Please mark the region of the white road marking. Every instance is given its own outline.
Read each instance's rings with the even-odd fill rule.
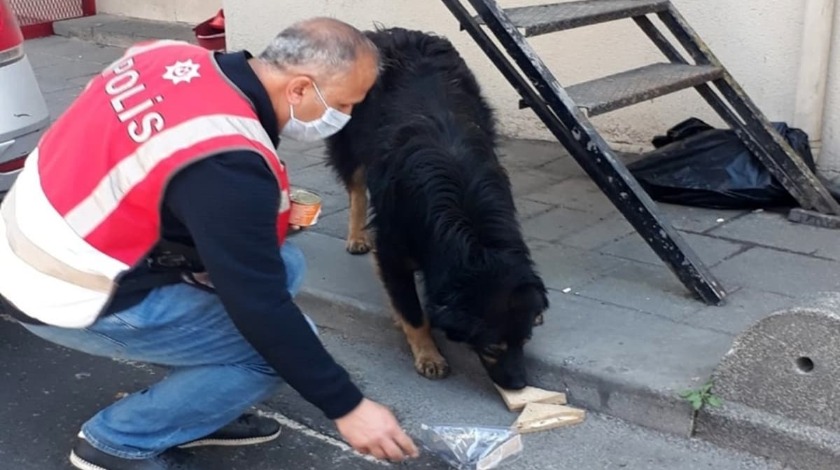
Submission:
[[[275,419],[283,426],[290,429],[340,449],[343,451],[350,452],[365,460],[383,466],[388,467],[392,466],[387,462],[379,460],[371,456],[358,453],[345,443],[341,441],[319,432],[303,424],[293,420],[281,414],[267,411],[259,410],[258,414]]]
[[[111,360],[121,364],[127,365],[136,369],[144,372],[150,375],[155,375],[156,371],[153,367],[145,363],[120,358],[112,357]]]

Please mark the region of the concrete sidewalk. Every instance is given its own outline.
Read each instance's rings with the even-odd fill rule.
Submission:
[[[557,143],[505,140],[500,151],[512,178],[521,221],[540,271],[550,289],[551,309],[528,348],[533,384],[567,391],[573,404],[659,430],[688,437],[693,434],[695,416],[687,402],[678,397],[678,392],[705,383],[737,334],[775,310],[796,304],[800,297],[840,287],[840,248],[836,231],[792,224],[782,214],[760,211],[712,211],[661,204],[667,216],[730,293],[725,307],[708,307],[693,298]],[[317,227],[292,239],[306,251],[311,268],[302,304],[314,313],[319,325],[344,332],[349,339],[357,331],[380,330],[380,336],[399,336],[388,318],[385,295],[373,273],[370,256],[354,257],[344,251],[348,204],[345,191],[323,164],[323,146],[283,143],[280,152],[291,168],[292,184],[319,192],[324,198],[324,214]],[[27,42],[27,49],[54,116],[63,109],[82,88],[89,77],[118,56],[120,50],[63,38],[47,38]],[[460,346],[444,345],[445,355],[464,357],[457,362],[478,369],[478,361]],[[411,361],[398,361],[392,367],[412,370]],[[455,368],[455,377],[466,371]]]

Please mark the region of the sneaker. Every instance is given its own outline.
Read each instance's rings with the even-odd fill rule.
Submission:
[[[85,470],[187,470],[193,467],[187,466],[185,453],[174,450],[169,450],[154,458],[140,460],[119,458],[94,448],[85,438],[80,438],[70,454],[70,461],[74,468]]]
[[[187,448],[203,446],[239,446],[259,444],[271,441],[277,438],[281,432],[281,426],[277,420],[252,414],[243,414],[237,419],[215,432],[197,440],[180,445],[179,448]]]

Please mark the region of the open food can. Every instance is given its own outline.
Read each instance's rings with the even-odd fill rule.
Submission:
[[[321,197],[314,192],[298,188],[294,188],[290,192],[291,207],[289,224],[304,227],[312,226],[316,224],[321,212],[322,202]]]

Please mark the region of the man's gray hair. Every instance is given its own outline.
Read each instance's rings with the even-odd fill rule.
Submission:
[[[332,18],[319,17],[301,21],[290,26],[279,33],[259,56],[263,60],[282,71],[296,70],[313,72],[319,80],[328,81],[347,72],[353,67],[360,56],[368,54],[375,59],[377,70],[379,66],[379,54],[376,45],[360,31],[351,25]]]

